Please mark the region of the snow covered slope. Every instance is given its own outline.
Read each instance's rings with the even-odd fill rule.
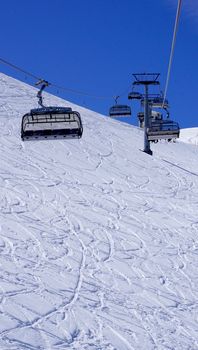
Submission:
[[[198,145],[198,128],[195,127],[195,128],[182,129],[181,132],[181,133],[180,137],[182,142],[185,142],[193,144]]]
[[[38,349],[47,350],[63,349],[82,350],[143,350],[164,349],[193,350],[198,348],[198,147],[182,143],[159,143],[152,146],[153,158],[140,151],[143,143],[142,131],[135,127],[115,121],[46,94],[46,103],[72,106],[81,113],[84,125],[83,139],[79,140],[21,142],[20,137],[20,125],[22,115],[37,105],[35,90],[31,87],[1,74],[0,79],[0,187],[0,350]]]

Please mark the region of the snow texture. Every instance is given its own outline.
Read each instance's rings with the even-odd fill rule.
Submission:
[[[198,348],[198,147],[181,142],[172,143],[164,142],[152,145],[153,157],[141,152],[143,141],[142,129],[116,121],[70,103],[48,94],[44,94],[46,104],[70,106],[81,113],[84,126],[84,134],[81,140],[53,140],[22,142],[20,138],[21,117],[32,108],[37,106],[36,89],[2,74],[0,78],[0,124],[1,128],[0,143],[1,160],[0,167],[0,350],[61,350],[65,349],[80,350],[194,350]]]
[[[181,132],[181,140],[184,142],[193,144],[198,145],[198,128],[190,128],[186,129],[182,129]]]

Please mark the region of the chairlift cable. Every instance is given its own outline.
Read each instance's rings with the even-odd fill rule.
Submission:
[[[175,22],[173,36],[172,42],[170,55],[168,68],[166,81],[164,95],[163,103],[162,107],[163,109],[165,101],[167,93],[167,92],[170,76],[171,69],[173,58],[175,46],[176,40],[177,30],[178,32],[179,19],[181,11],[182,0],[178,0],[178,4],[177,9]]]
[[[1,58],[0,57],[0,62],[13,68],[16,70],[17,70],[37,80],[37,81],[40,80],[41,80],[41,78],[36,76],[33,74],[25,70],[24,70],[17,66]]]
[[[93,95],[89,93],[82,91],[72,89],[54,84],[55,83],[49,83],[49,85],[61,90],[70,92],[71,93],[78,95],[83,95],[91,98],[102,99],[109,99],[107,100],[114,98],[113,96],[105,96]],[[2,58],[0,58],[0,62],[11,67],[12,68],[26,75],[31,77],[37,81],[44,80],[37,76],[9,62]],[[126,90],[121,94],[119,94],[119,96],[123,96],[125,94]]]
[[[77,95],[82,95],[93,98],[100,99],[109,99],[113,97],[111,96],[105,96],[93,95],[83,91],[76,90],[61,86],[51,83],[53,84],[50,85],[56,88],[61,90],[70,92]]]

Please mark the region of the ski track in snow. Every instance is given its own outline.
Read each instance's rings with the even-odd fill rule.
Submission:
[[[22,115],[37,105],[35,89],[1,74],[0,79],[0,123],[1,127],[0,146],[1,157],[0,174],[0,350],[38,349],[139,350],[167,349],[190,350],[198,349],[198,180],[197,147],[180,143],[160,143],[152,146],[155,155],[151,157],[139,151],[143,142],[142,131],[137,128],[111,120],[91,111],[69,104],[81,113],[85,131],[81,140],[22,142],[20,138],[20,124]],[[46,103],[54,105],[67,105],[66,102],[45,93]]]

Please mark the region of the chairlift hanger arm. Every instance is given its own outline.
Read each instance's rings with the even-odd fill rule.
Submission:
[[[116,106],[118,102],[117,102],[120,97],[119,95],[115,96],[114,99],[116,104]]]
[[[45,80],[42,79],[38,81],[35,85],[37,85],[37,86],[41,84],[42,84],[40,89],[37,94],[38,100],[39,98],[38,104],[42,107],[46,107],[43,104],[43,98],[42,93],[45,88],[51,84]]]

